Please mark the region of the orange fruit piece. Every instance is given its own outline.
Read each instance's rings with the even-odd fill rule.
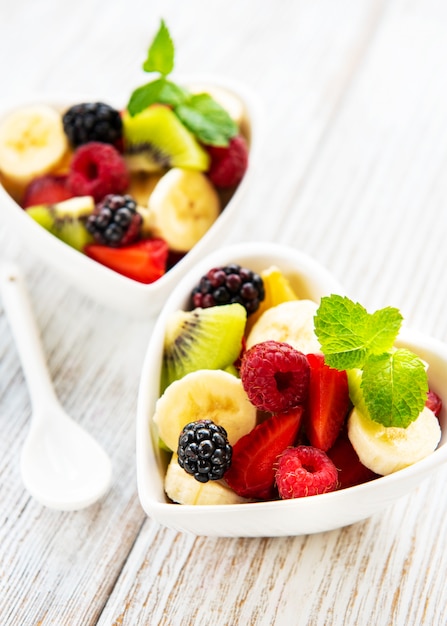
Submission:
[[[265,297],[261,303],[257,311],[248,317],[246,330],[247,334],[262,314],[268,309],[284,302],[299,299],[292,287],[288,279],[277,266],[271,266],[260,273],[264,283]]]

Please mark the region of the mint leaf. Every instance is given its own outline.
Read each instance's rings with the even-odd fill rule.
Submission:
[[[364,307],[348,298],[337,295],[322,298],[315,319],[315,331],[325,357],[326,363],[332,367],[342,370],[346,369],[361,368],[367,354],[369,315]]]
[[[371,419],[387,427],[393,426],[405,428],[418,417],[425,404],[428,390],[428,381],[423,361],[409,350],[392,348],[403,320],[398,308],[387,307],[370,314],[359,304],[339,295],[332,295],[322,298],[315,319],[315,331],[322,348],[327,364],[340,370],[347,370],[351,400],[358,409],[368,414]]]
[[[143,65],[144,72],[158,72],[165,76],[172,72],[174,65],[174,45],[168,29],[162,19],[161,22],[160,27],[150,46],[147,58]]]
[[[130,97],[127,107],[130,115],[134,116],[144,110],[149,106],[156,103],[172,106],[177,106],[186,100],[189,95],[186,90],[171,82],[164,78],[159,78],[140,87],[134,90]]]
[[[372,356],[364,363],[362,378],[360,385],[369,416],[375,421],[387,427],[391,426],[405,428],[418,417],[425,405],[428,389],[427,375],[422,360],[407,349],[398,349],[390,353]]]
[[[402,315],[398,309],[391,307],[387,307],[376,312],[369,316],[368,331],[369,339],[368,346],[372,354],[380,354],[388,351],[392,349],[395,340],[399,332],[402,322]]]
[[[396,308],[388,307],[377,311],[373,314],[369,314],[364,307],[348,298],[337,295],[322,298],[315,319],[315,331],[326,359],[327,364],[337,369],[347,369],[360,368],[369,354],[380,354],[391,349],[399,331],[402,320],[402,316]]]
[[[209,94],[202,93],[191,96],[188,101],[180,104],[174,108],[175,113],[187,128],[204,144],[219,146],[227,146],[230,139],[238,134],[238,128],[236,124],[229,115]]]

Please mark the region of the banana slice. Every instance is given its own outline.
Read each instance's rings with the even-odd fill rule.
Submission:
[[[314,301],[304,299],[293,301],[284,302],[265,311],[254,325],[247,338],[247,349],[256,344],[269,340],[285,342],[305,354],[320,352],[321,348],[314,331],[314,317],[318,307]]]
[[[0,125],[0,169],[4,176],[17,183],[25,185],[37,176],[45,174],[55,169],[62,161],[68,149],[68,142],[63,128],[60,114],[50,106],[44,105],[34,105],[16,110],[4,119]]]
[[[157,183],[150,196],[148,205],[153,235],[165,239],[170,249],[179,252],[187,252],[196,244],[218,217],[220,210],[220,203],[218,195],[212,184],[205,175],[197,171],[178,168],[171,168]]]
[[[252,430],[256,423],[256,409],[250,402],[242,386],[241,380],[229,373],[219,370],[197,370],[172,383],[156,403],[155,412],[153,419],[158,428],[159,436],[172,451],[177,449],[179,435],[182,429],[187,423],[201,419],[210,419],[218,425],[223,426],[227,432],[229,442],[232,446],[238,439]]]
[[[441,436],[441,431],[439,422],[435,415],[428,407],[424,407],[418,418],[406,428],[392,427],[386,427],[372,420],[356,408],[352,410],[348,422],[348,436],[362,464],[378,474],[385,475],[392,473],[410,465],[424,458],[436,449]]]
[[[171,500],[180,504],[195,505],[202,505],[233,504],[248,502],[248,500],[238,495],[220,481],[209,481],[206,483],[200,483],[182,469],[178,463],[178,457],[174,453],[166,472],[164,487],[166,493]]]

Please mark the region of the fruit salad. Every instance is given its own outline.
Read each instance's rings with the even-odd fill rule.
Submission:
[[[135,90],[121,111],[104,102],[77,102],[63,111],[46,104],[31,105],[13,111],[0,122],[0,182],[31,219],[77,251],[129,278],[142,283],[152,283],[162,276],[198,242],[218,218],[237,188],[247,169],[249,152],[249,130],[243,104],[233,93],[217,88],[205,89],[198,85],[182,86],[170,79],[174,64],[174,44],[163,20],[148,52],[143,68],[153,79]]]
[[[169,457],[163,486],[170,502],[187,505],[227,504],[309,497],[358,485],[400,470],[428,456],[437,448],[441,435],[439,418],[443,400],[428,386],[427,364],[411,351],[395,345],[403,318],[398,310],[390,306],[370,314],[361,305],[335,293],[316,302],[301,298],[278,266],[267,267],[259,273],[234,263],[210,269],[191,291],[188,306],[171,314],[166,322],[159,394],[152,417],[160,446]]]

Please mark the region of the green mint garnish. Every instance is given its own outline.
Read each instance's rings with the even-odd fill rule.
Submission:
[[[426,372],[423,362],[413,353],[404,349],[398,349],[394,352],[370,356],[363,368],[361,387],[366,407],[371,418],[385,426],[397,426],[405,428],[418,417],[425,404],[428,389]]]
[[[402,316],[398,310],[390,307],[380,310],[373,314],[369,314],[363,306],[339,295],[333,295],[322,298],[315,320],[315,330],[324,353],[327,364],[337,369],[344,369],[361,368],[368,354],[380,354],[391,349],[401,326]]]
[[[175,51],[173,42],[168,29],[162,19],[161,22],[160,27],[154,39],[149,48],[147,58],[143,65],[143,70],[149,73],[154,72],[158,72],[164,76],[166,76],[172,72],[174,65],[174,59]]]
[[[130,97],[127,108],[131,116],[135,116],[151,105],[157,103],[171,106],[174,112],[185,126],[193,133],[200,142],[208,145],[227,146],[231,138],[237,135],[238,128],[225,109],[208,94],[192,94],[172,81],[167,80],[167,76],[171,73],[174,67],[175,48],[167,26],[162,20],[158,31],[149,48],[147,58],[143,65],[144,71],[150,73],[159,73],[158,77],[134,90]]]
[[[220,146],[224,146],[228,145],[228,140],[237,134],[238,130],[237,126],[227,113],[212,97],[205,93],[193,95],[186,101],[176,106],[174,110],[180,119],[189,130],[194,133],[202,143]]]
[[[185,90],[174,83],[164,78],[159,78],[136,89],[131,95],[127,108],[131,116],[133,116],[144,110],[151,105],[156,103],[168,105],[174,107],[186,101],[189,95]]]
[[[428,388],[428,383],[424,364],[421,359],[410,351],[393,347],[402,322],[402,317],[398,309],[387,307],[370,314],[359,304],[339,295],[332,295],[322,299],[315,318],[315,331],[321,345],[327,364],[339,370],[348,370],[351,398],[354,403],[367,410],[369,417],[385,426],[395,426],[405,428],[418,417],[425,404]],[[359,370],[355,376],[353,370]]]

